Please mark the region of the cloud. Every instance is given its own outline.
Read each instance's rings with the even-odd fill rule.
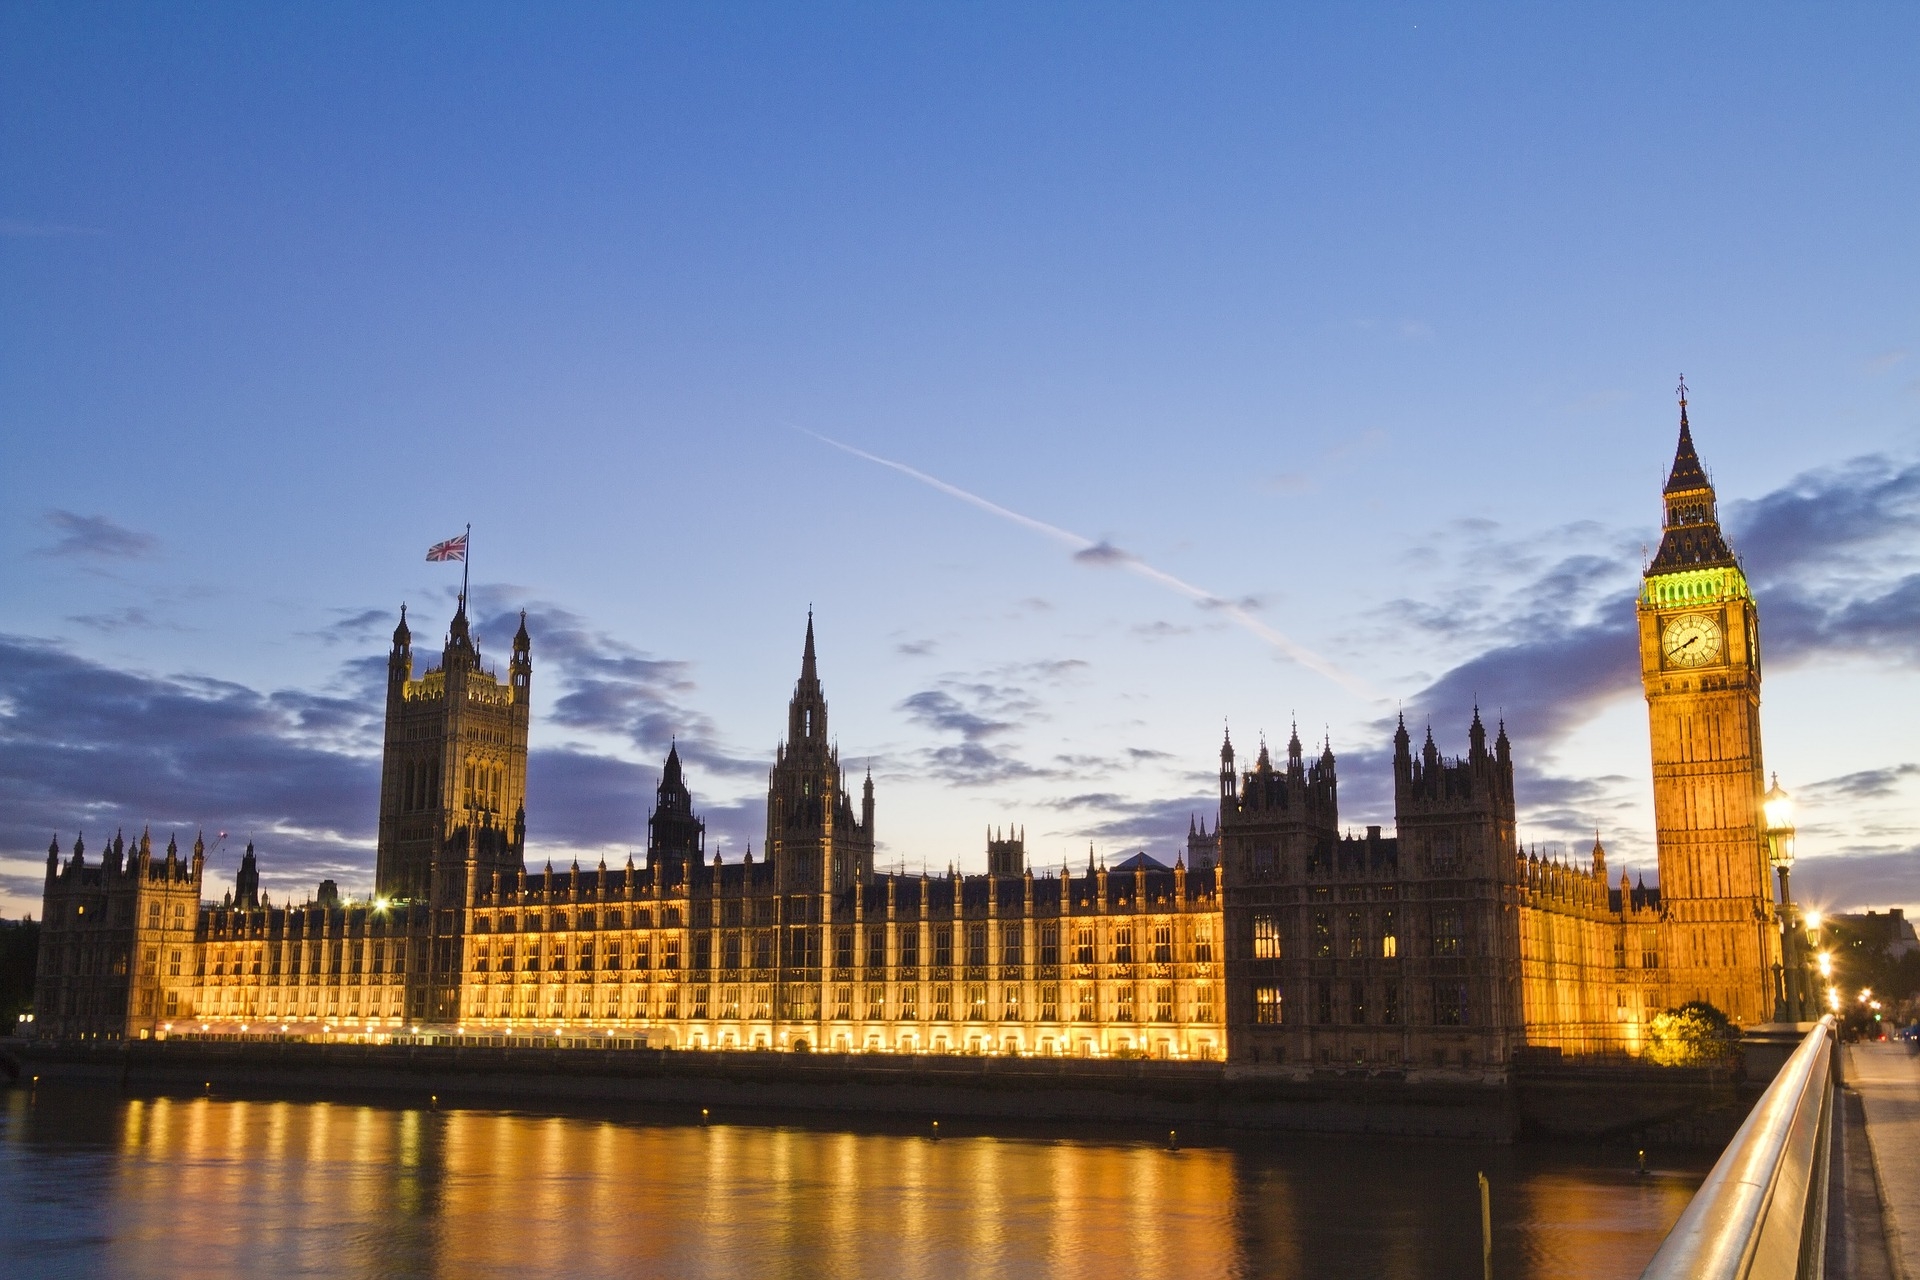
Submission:
[[[348,643],[363,645],[377,637],[383,640],[399,621],[398,613],[380,608],[357,609],[337,609],[330,611],[338,615],[335,621],[309,634],[329,645]]]
[[[1909,359],[1910,352],[1904,348],[1896,348],[1879,353],[1866,361],[1866,368],[1873,373],[1884,373]]]
[[[1001,745],[1000,741],[1041,716],[1040,702],[1020,683],[1002,683],[984,679],[947,678],[902,700],[899,707],[913,723],[938,734],[957,735],[960,741],[915,752],[915,767],[946,782],[963,786],[979,786],[1047,776],[1048,771],[1022,760],[1016,744]],[[1084,664],[1074,659],[1001,668],[1000,675],[1028,674],[1029,679],[1057,679]]]
[[[93,830],[92,848],[117,827],[134,833],[151,822],[161,843],[174,831],[189,843],[195,830],[224,828],[302,864],[368,868],[377,801],[378,706],[299,691],[261,692],[236,684],[193,676],[157,676],[107,667],[45,642],[0,634],[0,789],[8,798],[0,810],[0,839],[8,849],[38,849],[55,830],[69,846],[75,830]]]
[[[92,614],[70,615],[67,620],[94,630],[109,633],[150,629],[185,630],[179,624],[158,622],[144,607],[128,606],[115,610]]]
[[[936,732],[957,733],[969,741],[978,741],[1007,732],[1016,727],[1016,722],[991,718],[968,706],[945,689],[933,689],[914,693],[899,705],[913,721]]]
[[[1075,562],[1097,566],[1124,565],[1135,561],[1136,557],[1105,540],[1102,540],[1074,552],[1072,557]]]
[[[55,508],[44,513],[43,519],[59,536],[55,543],[40,550],[40,554],[57,557],[87,557],[103,559],[134,559],[146,557],[157,549],[158,543],[153,536],[125,528],[102,516],[86,516]]]
[[[1730,538],[1743,559],[1762,607],[1762,635],[1771,661],[1799,662],[1834,654],[1874,657],[1908,666],[1920,665],[1920,555],[1912,549],[1920,543],[1920,463],[1870,454],[1837,467],[1807,472],[1760,499],[1730,505]]]
[[[1806,790],[1830,800],[1860,800],[1888,798],[1901,792],[1905,781],[1920,777],[1920,764],[1905,763],[1897,765],[1843,775],[1810,784]]]
[[[1381,702],[1382,696],[1361,680],[1254,616],[1241,606],[1160,569],[1104,540],[1097,541],[1017,512],[902,463],[870,453],[810,431],[802,431],[822,443],[905,476],[996,517],[1042,535],[1073,550],[1075,561],[1096,566],[1119,566],[1196,604],[1214,607],[1282,655],[1362,697]]]
[[[1453,524],[1432,540],[1424,575],[1439,582],[1430,597],[1392,601],[1378,614],[1382,628],[1412,627],[1460,655],[1407,702],[1406,715],[1418,743],[1425,723],[1434,723],[1443,753],[1459,752],[1474,705],[1505,718],[1515,744],[1517,784],[1526,826],[1570,841],[1591,825],[1628,810],[1620,779],[1560,777],[1535,765],[1603,708],[1639,692],[1637,627],[1631,603],[1638,584],[1638,563],[1618,550],[1640,536],[1589,524],[1572,525],[1528,539],[1505,538],[1498,524]],[[1920,664],[1920,553],[1920,463],[1874,454],[1803,474],[1758,499],[1726,504],[1726,525],[1760,601],[1762,642],[1774,667],[1846,655],[1909,666]],[[1380,738],[1340,757],[1343,801],[1390,813],[1384,782],[1391,719],[1376,723]],[[1896,764],[1812,785],[1838,801],[1878,800],[1908,782],[1916,765]],[[1878,831],[1858,852],[1875,856],[1891,842],[1912,841],[1911,829]],[[1487,582],[1513,584],[1490,593]]]
[[[765,759],[738,755],[726,749],[716,724],[691,701],[697,690],[688,661],[655,657],[593,628],[573,612],[507,587],[474,589],[475,634],[485,647],[495,653],[508,652],[526,608],[535,666],[534,679],[556,690],[548,715],[548,722],[585,733],[609,736],[660,759],[675,741],[685,762],[730,777],[757,777],[765,772]]]
[[[232,832],[230,845],[209,856],[210,875],[229,879],[247,839],[257,842],[264,886],[275,898],[304,897],[321,877],[335,878],[348,888],[370,888],[374,862],[386,656],[370,653],[342,664],[321,691],[267,690],[191,674],[162,675],[108,666],[48,641],[0,634],[0,848],[34,854],[58,831],[65,849],[83,829],[94,852],[116,828],[134,834],[150,823],[161,846],[174,832],[188,845],[199,828]],[[537,680],[557,689],[551,721],[662,755],[674,730],[688,766],[730,776],[764,774],[765,760],[743,761],[718,748],[710,721],[689,703],[688,665],[615,646],[565,610],[551,609],[531,617]],[[659,767],[577,743],[535,748],[529,755],[529,857],[642,848]],[[703,803],[711,847],[741,851],[764,832],[764,801],[753,794],[743,800]],[[509,653],[520,614],[503,593],[475,591],[475,632],[487,656]],[[345,612],[329,630],[373,626],[375,611]],[[37,903],[40,881],[31,876],[24,900]],[[422,642],[415,661],[424,668],[434,657]],[[415,618],[417,643],[430,631]]]
[[[1133,633],[1149,640],[1157,640],[1192,634],[1193,628],[1178,625],[1162,620],[1150,623],[1136,624],[1130,629]]]
[[[895,652],[901,656],[910,657],[930,656],[938,649],[937,641],[930,639],[924,639],[915,641],[898,643],[895,647]]]
[[[1831,912],[1882,910],[1897,906],[1912,914],[1920,910],[1920,879],[1915,876],[1915,867],[1920,864],[1920,846],[1902,852],[1882,853],[1856,853],[1843,856],[1800,858],[1793,870],[1795,899],[1802,904]]]
[[[1144,847],[1162,852],[1163,860],[1170,862],[1172,853],[1183,853],[1189,822],[1198,816],[1212,821],[1218,814],[1218,801],[1203,795],[1147,799],[1133,799],[1110,794],[1095,793],[1070,798],[1057,806],[1064,809],[1089,809],[1104,816],[1074,833],[1082,837],[1128,847]]]

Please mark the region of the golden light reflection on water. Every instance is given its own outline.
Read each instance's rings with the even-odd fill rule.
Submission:
[[[1052,1138],[863,1133],[740,1124],[679,1125],[481,1111],[406,1109],[347,1104],[49,1095],[10,1094],[0,1112],[0,1206],[0,1230],[33,1270],[137,1276],[426,1275],[889,1277],[1040,1276],[1110,1280],[1126,1276],[1385,1276],[1410,1280],[1478,1273],[1477,1171],[1486,1168],[1496,1187],[1496,1274],[1506,1277],[1634,1277],[1691,1194],[1707,1161],[1643,1179],[1584,1155],[1334,1138],[1230,1149]]]

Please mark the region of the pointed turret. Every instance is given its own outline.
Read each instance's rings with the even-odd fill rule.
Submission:
[[[464,594],[459,597],[456,613],[450,624],[443,659],[443,667],[450,672],[460,668],[471,669],[477,668],[480,660],[477,648],[472,637],[467,611],[467,602]]]
[[[253,843],[248,841],[236,878],[235,903],[245,909],[256,909],[260,906],[259,889],[259,876]]]
[[[800,681],[803,686],[809,684],[818,685],[815,641],[812,610],[809,609],[804,643],[802,669]]]
[[[398,623],[393,633],[392,639],[395,650],[410,648],[411,634],[406,618],[407,605],[403,602]]]
[[[1479,760],[1486,757],[1486,735],[1477,703],[1473,707],[1472,719],[1469,732],[1470,748],[1470,759]]]
[[[683,768],[674,739],[663,767],[662,776],[656,792],[656,806],[649,818],[648,860],[650,864],[662,860],[681,866],[698,859],[704,850],[704,822],[696,816],[692,808],[690,790],[685,781]]]
[[[530,695],[531,658],[530,653],[531,642],[526,623],[526,612],[522,609],[518,629],[514,637],[509,675],[514,698],[524,706]]]

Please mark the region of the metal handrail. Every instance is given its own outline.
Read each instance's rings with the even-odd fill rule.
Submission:
[[[1806,1036],[1757,1103],[1643,1273],[1642,1280],[1817,1280],[1822,1277],[1833,1091],[1834,1018],[1827,1016]]]

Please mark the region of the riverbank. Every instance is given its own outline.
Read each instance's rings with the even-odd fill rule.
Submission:
[[[17,1043],[6,1047],[23,1078],[143,1092],[213,1092],[224,1096],[409,1095],[496,1106],[607,1102],[674,1107],[1085,1123],[1113,1120],[1191,1130],[1358,1134],[1495,1141],[1576,1140],[1642,1145],[1719,1146],[1735,1131],[1760,1090],[1721,1073],[1634,1067],[1532,1066],[1501,1080],[1408,1080],[1367,1073],[1317,1072],[1303,1077],[1218,1063],[935,1055],[863,1055],[416,1045],[372,1045],[167,1040],[84,1044]]]

